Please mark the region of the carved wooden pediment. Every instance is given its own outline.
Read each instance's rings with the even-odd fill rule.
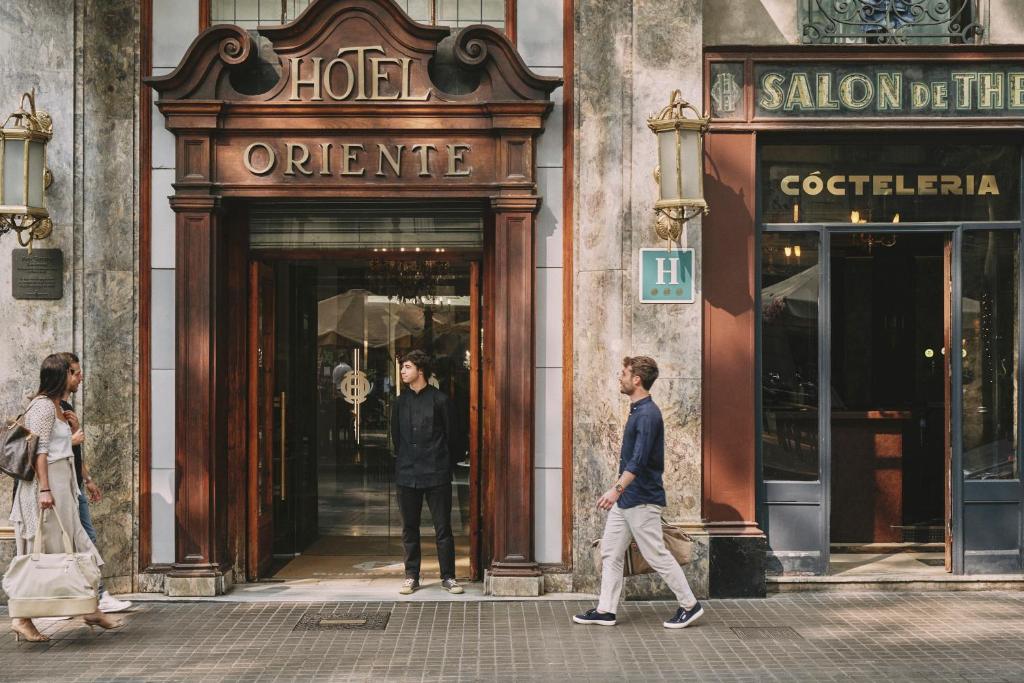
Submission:
[[[470,26],[454,33],[451,29],[415,23],[392,0],[315,0],[291,24],[259,28],[258,37],[234,25],[215,25],[197,36],[177,68],[169,75],[145,79],[165,101],[184,100],[266,103],[298,103],[329,106],[380,104],[405,105],[547,101],[551,92],[561,85],[561,79],[534,75],[502,32],[485,25]]]

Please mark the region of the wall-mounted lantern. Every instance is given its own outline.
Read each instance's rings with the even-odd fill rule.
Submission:
[[[659,198],[654,206],[657,216],[655,228],[659,238],[675,241],[680,238],[683,224],[698,215],[709,213],[709,208],[703,196],[703,136],[710,124],[710,117],[703,116],[691,105],[682,99],[680,90],[672,92],[669,105],[648,119],[648,126],[657,135],[659,164],[655,172],[655,179],[659,186]],[[687,111],[692,112],[692,116],[687,116]]]
[[[0,236],[13,230],[17,233],[19,244],[30,249],[33,241],[47,238],[53,231],[45,201],[45,191],[52,181],[52,176],[46,165],[46,146],[52,136],[52,120],[46,112],[36,110],[34,89],[29,93],[23,93],[19,110],[7,117],[0,129]]]

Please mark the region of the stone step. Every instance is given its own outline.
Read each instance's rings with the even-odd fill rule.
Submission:
[[[766,585],[768,593],[784,593],[814,591],[827,592],[869,592],[882,591],[905,592],[934,591],[1024,591],[1024,575],[1018,574],[916,576],[912,574],[885,574],[873,575],[866,574],[854,576],[766,576]]]

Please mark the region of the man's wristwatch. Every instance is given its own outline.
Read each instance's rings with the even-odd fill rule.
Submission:
[[[617,493],[621,494],[623,492],[624,488],[620,483],[616,483],[614,487]]]

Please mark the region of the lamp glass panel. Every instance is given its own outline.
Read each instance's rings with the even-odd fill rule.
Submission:
[[[701,192],[700,179],[702,160],[700,146],[700,132],[696,130],[680,130],[681,142],[680,163],[682,171],[682,197],[688,199],[701,199]]]
[[[45,143],[38,141],[30,141],[29,146],[28,206],[41,209],[44,205],[44,155]]]
[[[3,189],[4,195],[2,199],[3,204],[9,206],[20,206],[25,204],[24,161],[24,150],[25,140],[4,140],[5,147],[3,158]]]
[[[660,194],[660,200],[673,200],[680,199],[678,188],[678,160],[675,130],[666,130],[658,133],[660,175],[661,179]]]

